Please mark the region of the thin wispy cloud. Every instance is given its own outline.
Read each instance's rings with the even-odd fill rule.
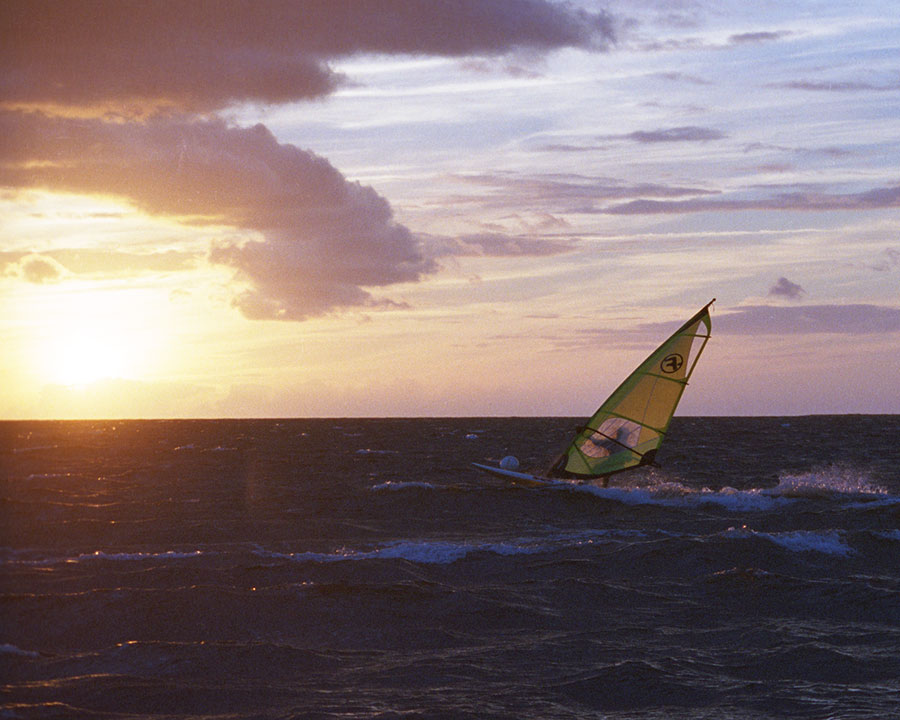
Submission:
[[[686,83],[696,85],[711,85],[712,81],[699,76],[681,72],[673,71],[669,72],[657,73],[651,76],[656,77],[672,82]]]
[[[841,194],[800,192],[779,194],[759,199],[719,199],[697,198],[681,201],[668,201],[643,199],[607,207],[602,212],[610,214],[629,215],[757,210],[802,211],[871,210],[900,207],[900,185],[876,188],[858,193]]]
[[[900,89],[900,74],[894,82],[881,83],[847,80],[797,80],[780,83],[772,86],[780,88],[816,92],[852,93],[859,92],[894,92]]]
[[[665,128],[646,131],[636,131],[622,135],[614,136],[608,136],[603,139],[623,139],[630,140],[640,143],[668,143],[691,142],[706,142],[714,140],[720,140],[728,136],[721,131],[712,128],[693,126],[680,126],[682,127]]]
[[[791,30],[774,30],[772,31],[757,31],[732,34],[726,40],[706,38],[697,36],[693,37],[654,39],[639,38],[633,45],[642,52],[652,52],[657,53],[687,50],[703,50],[726,51],[730,49],[774,43],[789,38],[795,37],[797,33]],[[700,21],[686,23],[674,22],[668,23],[664,22],[660,25],[681,28],[691,28]]]
[[[850,336],[889,333],[900,333],[900,308],[868,304],[824,305],[753,305],[734,308],[715,313],[713,321],[716,334],[756,336],[813,335],[846,335]],[[646,334],[664,334],[678,328],[678,323],[642,323],[633,331]]]
[[[748,306],[720,314],[715,318],[716,332],[726,334],[759,335],[809,334],[837,334],[856,335],[900,332],[900,308],[863,304],[844,305],[786,306]]]
[[[540,237],[520,235],[515,235],[508,233],[481,233],[460,236],[439,238],[431,236],[428,240],[426,252],[437,258],[445,256],[519,257],[546,257],[568,253],[575,249],[576,243],[575,239],[563,240],[552,240]]]
[[[38,282],[61,279],[66,276],[75,275],[85,276],[130,275],[145,273],[176,273],[194,269],[200,259],[196,253],[176,251],[127,252],[110,248],[99,249],[85,248],[60,248],[39,253],[21,252],[0,252],[0,274],[18,275],[31,282]],[[26,265],[38,270],[37,274],[20,272]]]
[[[480,174],[457,177],[462,182],[487,189],[490,193],[456,197],[455,202],[476,204],[483,207],[508,207],[513,204],[544,208],[551,212],[557,211],[578,212],[596,212],[599,205],[606,202],[631,198],[671,198],[694,197],[718,194],[718,191],[695,187],[649,183],[630,183],[610,178],[593,178],[588,176],[572,175],[529,176],[508,174]]]
[[[847,148],[833,146],[829,147],[792,147],[767,143],[757,142],[745,144],[742,148],[742,152],[746,153],[761,152],[775,152],[787,154],[794,154],[806,156],[822,156],[834,159],[854,156],[854,151]]]
[[[792,36],[794,32],[782,30],[780,31],[763,31],[743,33],[731,35],[728,40],[729,44],[734,45],[740,45],[757,44],[773,42]]]

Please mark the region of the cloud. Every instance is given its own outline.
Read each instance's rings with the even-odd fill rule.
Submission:
[[[38,254],[26,253],[0,253],[0,276],[18,277],[27,282],[35,284],[43,284],[56,282],[62,279],[67,273],[66,268],[53,258]]]
[[[749,306],[716,315],[713,320],[714,333],[747,335],[774,334],[843,334],[856,335],[900,332],[900,308],[887,307],[865,304],[846,305],[792,306]]]
[[[651,52],[687,50],[728,50],[741,47],[776,42],[796,35],[795,31],[785,30],[776,30],[772,31],[757,31],[733,34],[723,41],[699,37],[671,38],[663,39],[645,39],[638,44],[639,49]],[[679,28],[699,27],[699,23],[692,22],[686,23],[676,23],[661,22],[662,27],[669,26]]]
[[[867,267],[878,272],[888,272],[892,270],[900,268],[900,250],[892,248],[885,248],[876,258],[874,263]]]
[[[801,286],[792,282],[784,277],[780,277],[774,285],[769,290],[769,296],[781,297],[793,300],[798,300],[807,293]]]
[[[483,58],[473,59],[464,60],[460,62],[461,69],[471,72],[482,74],[502,73],[512,77],[533,79],[542,77],[541,73],[531,68],[527,67],[505,60],[499,62],[495,59],[490,60]]]
[[[196,253],[182,252],[173,250],[141,253],[125,252],[109,248],[97,249],[64,248],[42,252],[38,254],[25,252],[0,252],[0,273],[8,274],[19,274],[12,270],[27,261],[35,262],[39,261],[53,268],[47,272],[50,279],[59,279],[68,274],[136,274],[146,272],[176,272],[190,269],[196,266],[198,259]],[[23,279],[34,281],[22,274]]]
[[[820,92],[836,92],[840,93],[851,92],[892,92],[900,89],[900,80],[876,85],[868,82],[850,81],[827,81],[799,80],[770,85],[771,87]]]
[[[752,32],[736,34],[729,37],[729,44],[734,45],[758,44],[776,41],[792,35],[792,31],[762,31],[758,32]]]
[[[567,253],[575,249],[575,240],[550,240],[538,237],[518,236],[501,233],[482,233],[457,237],[429,238],[428,252],[435,257],[446,256],[488,256],[492,257],[549,256]]]
[[[648,131],[637,131],[623,135],[609,137],[626,139],[641,143],[684,142],[704,142],[721,139],[728,136],[716,129],[692,126],[678,127]]]
[[[229,0],[185,3],[180,0],[128,3],[117,0],[71,0],[64,2],[33,0],[7,0],[0,5],[1,25],[16,31],[5,33],[0,59],[0,97],[7,106],[82,108],[131,114],[170,106],[182,111],[210,111],[241,102],[279,103],[326,96],[345,80],[326,64],[332,59],[361,53],[463,56],[471,54],[496,55],[524,49],[544,51],[565,47],[604,49],[614,40],[614,20],[605,12],[590,12],[543,0],[457,0],[451,4],[424,0],[387,0],[366,4],[351,0]]]
[[[561,208],[570,212],[597,212],[596,204],[605,201],[630,198],[671,198],[715,194],[715,192],[700,188],[652,183],[626,183],[610,178],[599,178],[580,175],[559,175],[520,176],[508,174],[481,174],[458,177],[465,183],[491,188],[493,193],[487,198],[481,195],[461,197],[457,201],[473,202],[486,206],[509,206],[509,198],[515,198],[515,202],[533,208],[544,207]]]
[[[0,24],[9,29],[0,50],[0,184],[15,190],[33,189],[117,197],[148,213],[206,226],[227,225],[247,232],[246,240],[214,242],[208,260],[231,268],[242,289],[233,302],[247,317],[298,320],[344,307],[394,304],[371,295],[370,288],[417,281],[438,268],[409,229],[394,221],[391,205],[371,188],[347,180],[325,159],[293,145],[279,143],[265,127],[239,128],[209,114],[244,102],[272,104],[325,97],[347,80],[328,63],[360,54],[440,55],[450,57],[525,57],[571,46],[601,52],[615,41],[614,19],[604,11],[592,12],[548,0],[385,0],[367,4],[352,0],[227,0],[185,3],[180,0],[128,3],[117,0],[7,0],[0,4]],[[490,236],[477,241],[485,254],[546,252],[553,248],[524,238]],[[48,281],[62,272],[47,259],[30,261],[28,277]],[[506,63],[509,72],[526,73],[527,69]],[[475,242],[462,238],[458,247],[475,248]]]
[[[378,304],[364,288],[417,280],[437,267],[422,254],[420,243],[407,228],[394,222],[388,202],[369,187],[349,181],[323,158],[289,144],[280,144],[265,127],[237,128],[219,119],[199,120],[183,117],[159,117],[142,122],[119,123],[90,119],[63,119],[23,113],[0,113],[0,182],[8,187],[114,195],[147,212],[201,225],[225,225],[256,233],[261,239],[217,243],[210,254],[210,261],[231,267],[245,287],[236,304],[250,318],[301,319],[340,307]]]
[[[822,147],[818,148],[796,147],[791,147],[758,142],[754,142],[743,145],[742,150],[744,153],[763,152],[793,153],[804,156],[822,156],[834,159],[853,156],[855,152],[846,148],[834,147]]]
[[[801,211],[867,210],[900,207],[900,185],[872,189],[859,193],[839,194],[796,192],[779,194],[765,198],[753,200],[696,198],[678,201],[666,201],[642,199],[608,207],[601,211],[608,214],[632,215],[718,211],[762,210]]]
[[[680,72],[673,71],[671,72],[654,73],[653,77],[658,77],[671,82],[682,82],[697,85],[711,85],[712,82],[701,77]]]

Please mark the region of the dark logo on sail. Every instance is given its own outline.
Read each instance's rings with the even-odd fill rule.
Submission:
[[[684,359],[679,353],[671,353],[662,360],[660,364],[661,370],[665,373],[669,374],[677,372],[684,364]]]

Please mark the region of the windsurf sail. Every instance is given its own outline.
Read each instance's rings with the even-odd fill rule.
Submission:
[[[711,335],[711,322],[709,312],[713,299],[668,338],[628,376],[578,432],[572,442],[554,464],[549,473],[553,477],[592,478],[605,476],[641,465],[652,463],[657,450],[665,437],[672,417],[697,362]]]

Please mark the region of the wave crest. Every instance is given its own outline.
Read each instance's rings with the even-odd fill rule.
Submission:
[[[794,474],[785,474],[779,477],[779,484],[774,488],[767,491],[768,494],[786,497],[809,498],[830,498],[841,495],[860,496],[887,496],[887,490],[875,483],[868,472],[856,468],[833,465],[827,467]]]

